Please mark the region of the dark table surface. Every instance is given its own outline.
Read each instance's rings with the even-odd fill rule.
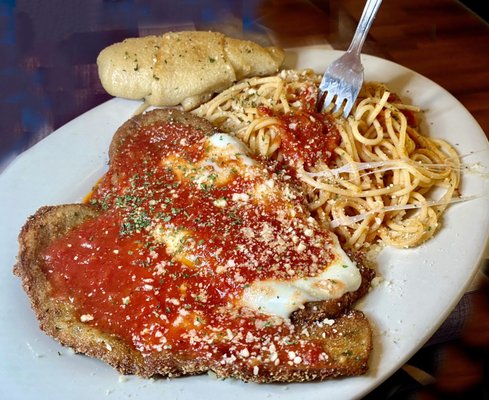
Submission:
[[[216,0],[154,1],[48,0],[43,2],[20,0],[2,2],[0,6],[2,33],[0,65],[2,134],[0,138],[0,167],[17,154],[75,117],[111,98],[100,85],[95,62],[97,55],[104,47],[127,37],[187,29],[210,29],[219,30],[232,36],[254,39],[265,44],[274,43],[284,47],[328,43],[337,49],[347,49],[363,6],[363,0],[268,0],[232,1]],[[364,52],[386,58],[412,69],[438,83],[455,96],[473,115],[488,135],[489,128],[489,24],[457,0],[391,0],[383,2],[364,48]]]
[[[328,43],[337,49],[347,49],[365,2],[357,0],[249,0],[235,1],[213,0],[158,1],[114,0],[53,0],[37,1],[20,0],[0,2],[0,85],[2,92],[0,99],[0,171],[17,155],[72,119],[111,98],[100,85],[95,62],[99,52],[108,45],[128,37],[162,33],[171,30],[218,30],[233,36],[255,40],[263,44],[274,44],[284,47],[304,46]],[[458,99],[472,114],[489,137],[489,25],[484,18],[484,0],[465,2],[481,12],[479,16],[459,0],[385,0],[364,47],[363,52],[391,60],[412,69],[441,85]],[[477,396],[471,398],[489,398],[488,389],[480,382],[489,382],[489,368],[486,359],[489,336],[489,311],[486,286],[466,295],[439,333],[401,370],[371,394],[368,398],[461,398],[467,394]]]

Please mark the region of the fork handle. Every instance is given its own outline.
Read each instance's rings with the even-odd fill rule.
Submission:
[[[347,51],[348,53],[352,53],[355,57],[359,57],[364,43],[367,35],[372,24],[374,20],[378,10],[383,0],[367,0],[364,8],[359,22],[353,38],[351,43]]]

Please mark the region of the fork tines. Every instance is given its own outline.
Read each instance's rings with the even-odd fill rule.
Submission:
[[[342,111],[343,116],[347,118],[353,107],[355,100],[358,95],[358,91],[354,90],[345,82],[341,79],[325,76],[322,81],[319,95],[320,109],[323,113],[325,110],[335,113]]]
[[[324,75],[319,87],[319,108],[321,112],[327,110],[333,113],[342,111],[344,118],[347,118],[351,111],[357,98],[363,83],[363,70],[357,71],[340,64],[333,63]],[[340,76],[335,70],[342,69]],[[331,107],[334,103],[333,109],[327,109]]]

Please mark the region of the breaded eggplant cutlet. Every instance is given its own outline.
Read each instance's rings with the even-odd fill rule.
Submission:
[[[253,382],[296,382],[365,374],[373,341],[369,322],[362,312],[350,309],[367,291],[374,272],[343,252],[335,235],[320,226],[311,216],[296,183],[286,169],[251,156],[245,146],[231,135],[218,133],[208,121],[181,111],[157,109],[132,118],[116,131],[109,152],[109,169],[95,188],[88,203],[43,207],[26,222],[19,236],[20,250],[14,272],[20,277],[43,331],[77,352],[101,359],[124,374],[136,374],[143,377],[192,375],[212,371],[220,377],[231,377]]]

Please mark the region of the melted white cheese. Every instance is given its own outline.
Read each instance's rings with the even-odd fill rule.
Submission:
[[[287,280],[270,279],[254,282],[245,288],[237,302],[237,306],[244,306],[262,313],[288,318],[293,311],[303,307],[306,302],[336,299],[348,292],[356,291],[362,282],[359,270],[342,249],[336,237],[332,234],[334,242],[330,250],[334,257],[333,261],[315,276],[303,278],[291,278]],[[251,176],[262,173],[262,168],[259,163],[249,156],[249,149],[240,141],[229,134],[217,133],[207,139],[205,160],[191,164],[186,160],[178,158],[164,159],[162,163],[172,167],[179,179],[190,179],[198,187],[203,184],[225,185],[235,172],[243,176]],[[289,202],[294,196],[287,186],[277,185],[270,179],[256,185],[253,192],[248,194],[236,193],[228,200],[216,199],[214,203],[215,207],[227,207],[229,202],[248,202],[250,199],[259,203],[282,201]],[[183,241],[182,236],[191,236],[190,232],[180,232],[176,235],[164,229],[157,234],[159,241],[166,244],[168,252],[181,262],[190,265],[194,259],[192,241]],[[295,213],[292,205],[288,208],[284,205],[284,209],[289,209],[289,216],[293,217]],[[263,237],[266,231],[252,233]],[[180,171],[191,171],[191,175],[185,175]]]
[[[245,166],[257,166],[257,162],[255,160],[248,156],[249,150],[246,145],[236,138],[226,133],[217,133],[211,136],[210,136],[207,142],[210,148],[210,155],[217,155],[220,159],[225,159],[229,161],[238,160],[242,161]]]
[[[240,300],[241,305],[266,314],[276,315],[287,319],[292,312],[302,307],[306,302],[336,299],[348,292],[356,291],[359,287],[362,279],[358,268],[345,253],[335,237],[334,247],[330,250],[336,255],[334,261],[329,265],[325,266],[324,270],[316,276],[304,278],[294,278],[287,280],[277,280],[271,279],[260,281],[256,281],[246,288]]]

